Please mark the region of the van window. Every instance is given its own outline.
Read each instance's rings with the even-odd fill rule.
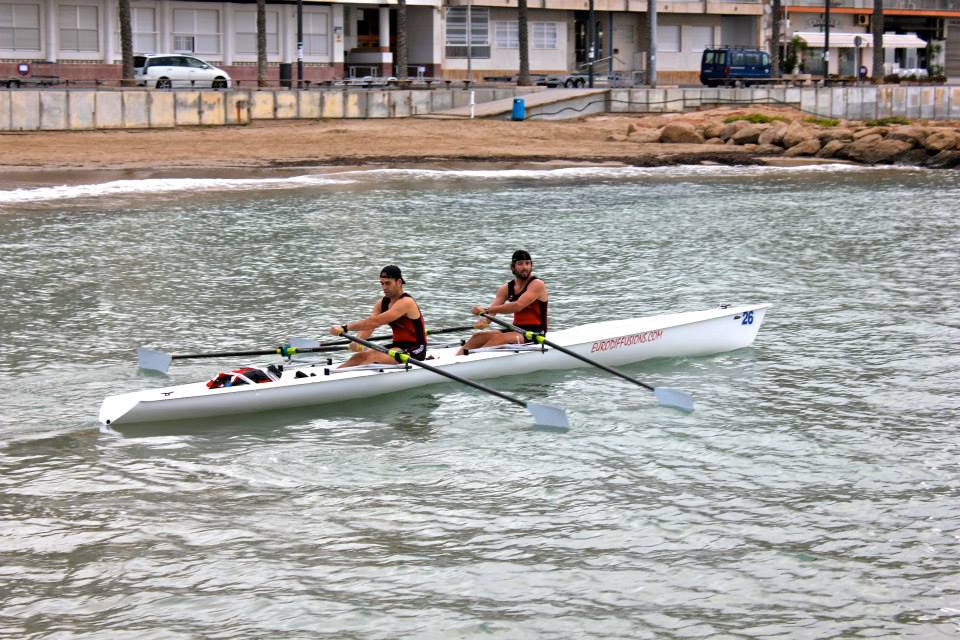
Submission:
[[[713,51],[705,51],[703,55],[703,64],[709,64],[711,65],[716,63],[714,59],[715,55]]]
[[[731,66],[745,66],[745,56],[743,52],[731,52]]]
[[[744,54],[745,60],[745,64],[749,66],[756,66],[760,64],[760,57],[758,53],[751,52]]]
[[[769,54],[765,53],[761,53],[761,64],[765,66],[769,66],[771,63]]]

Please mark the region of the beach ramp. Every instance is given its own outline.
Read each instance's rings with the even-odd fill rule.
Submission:
[[[526,119],[534,118],[539,120],[552,119],[556,120],[567,119],[574,119],[587,115],[603,113],[607,111],[610,90],[605,88],[583,89],[558,89],[539,90],[519,97],[524,98]],[[514,97],[482,103],[473,106],[475,118],[511,120]],[[421,117],[443,119],[461,119],[470,117],[470,106],[465,106],[432,113]]]

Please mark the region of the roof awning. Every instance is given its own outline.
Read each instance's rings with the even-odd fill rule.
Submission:
[[[861,47],[865,48],[872,47],[873,43],[872,34],[864,33],[830,32],[830,48],[855,48],[855,37],[861,37]],[[883,38],[883,45],[884,49],[893,48],[923,48],[927,47],[927,42],[913,34],[904,34],[884,33]],[[795,32],[793,35],[798,37],[810,46],[815,48],[824,46],[824,32]]]

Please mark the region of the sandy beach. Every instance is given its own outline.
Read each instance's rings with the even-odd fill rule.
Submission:
[[[726,164],[755,164],[763,161],[755,152],[736,146],[644,143],[624,139],[628,126],[640,122],[649,127],[681,117],[687,122],[720,116],[732,110],[717,110],[667,116],[602,116],[576,121],[524,121],[411,119],[259,122],[241,127],[187,127],[169,130],[134,130],[8,133],[0,135],[0,186],[7,188],[55,183],[96,182],[120,178],[133,179],[157,176],[244,175],[265,169],[300,169],[308,167],[364,166],[409,163],[448,166],[455,164],[496,163],[501,166],[536,163],[612,163],[649,166],[711,162]]]

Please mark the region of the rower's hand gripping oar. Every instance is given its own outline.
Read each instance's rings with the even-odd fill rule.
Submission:
[[[547,346],[649,390],[654,392],[655,396],[661,405],[675,408],[691,413],[694,409],[692,396],[684,391],[662,387],[654,387],[621,372],[611,367],[602,364],[548,340],[539,333],[525,330],[486,313],[479,314],[492,322],[523,335],[528,340],[533,340],[539,344]]]
[[[565,410],[555,406],[526,402],[469,379],[456,375],[437,367],[430,365],[411,357],[399,349],[389,348],[346,333],[340,333],[344,338],[348,340],[385,354],[389,356],[401,364],[417,366],[442,376],[467,385],[523,407],[534,417],[536,424],[543,426],[567,429],[569,424]]]

